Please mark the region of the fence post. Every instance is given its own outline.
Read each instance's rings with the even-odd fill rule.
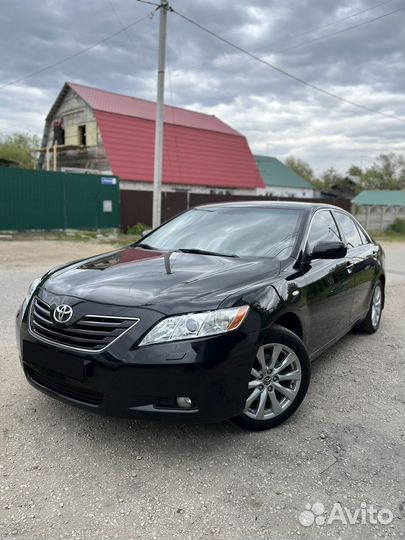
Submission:
[[[49,171],[50,165],[50,157],[49,146],[47,146],[46,149],[46,170]]]
[[[383,232],[384,228],[384,220],[386,207],[385,206],[381,206],[380,226],[380,232]]]
[[[365,227],[368,231],[369,226],[370,214],[370,207],[368,206],[366,206],[366,220]]]
[[[56,172],[57,168],[57,145],[56,143],[53,147],[53,171]]]

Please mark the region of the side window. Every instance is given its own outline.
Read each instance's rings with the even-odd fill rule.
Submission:
[[[348,248],[353,248],[363,244],[359,231],[357,227],[351,217],[347,215],[340,212],[335,212],[335,216],[346,238]]]
[[[340,235],[335,222],[330,211],[326,210],[323,210],[316,213],[312,221],[308,237],[308,248],[311,253],[316,244],[322,241],[341,241]]]
[[[361,237],[363,245],[364,244],[368,244],[370,243],[370,239],[369,238],[365,233],[361,227],[357,227]]]

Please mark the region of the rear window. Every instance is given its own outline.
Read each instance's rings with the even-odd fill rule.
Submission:
[[[342,230],[346,239],[347,245],[349,248],[353,248],[363,244],[359,231],[355,223],[351,217],[341,212],[335,212],[335,216]]]
[[[370,238],[368,236],[360,226],[357,226],[358,230],[362,240],[363,244],[367,244],[370,243]]]

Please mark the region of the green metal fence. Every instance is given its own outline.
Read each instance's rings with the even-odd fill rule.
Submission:
[[[120,206],[119,181],[116,177],[98,175],[40,171],[6,168],[0,168],[0,231],[42,230],[120,228]]]

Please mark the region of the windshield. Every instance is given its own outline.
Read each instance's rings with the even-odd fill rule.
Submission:
[[[258,207],[200,207],[188,211],[180,215],[147,236],[144,242],[140,239],[139,243],[153,249],[174,251],[181,250],[203,251],[231,256],[262,257],[267,257],[283,259],[290,257],[296,241],[302,214],[301,210],[269,207],[270,208]]]

